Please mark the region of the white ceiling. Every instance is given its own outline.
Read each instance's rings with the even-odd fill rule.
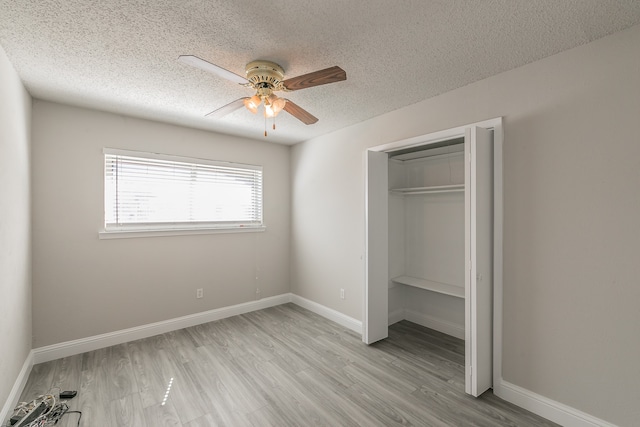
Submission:
[[[287,78],[337,65],[347,72],[347,81],[287,93],[287,97],[319,118],[318,123],[307,126],[285,113],[277,117],[278,130],[271,132],[267,140],[291,145],[420,101],[593,40],[640,23],[640,0],[325,0],[321,1],[293,0],[250,1],[246,0],[0,0],[0,43],[33,97],[263,140],[264,119],[241,109],[219,120],[207,118],[203,115],[238,98],[253,95],[249,89],[176,61],[180,54],[193,54],[243,76],[245,63],[258,59],[272,60],[284,67]]]

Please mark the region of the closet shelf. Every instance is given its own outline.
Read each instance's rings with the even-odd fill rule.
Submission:
[[[437,193],[463,192],[465,188],[464,184],[457,184],[453,185],[447,185],[437,186],[421,187],[399,188],[390,189],[390,192],[397,194],[406,195],[428,194]]]
[[[465,297],[464,293],[465,291],[464,287],[438,282],[407,276],[401,276],[390,279],[395,283],[406,285],[444,294],[460,298],[464,298]]]

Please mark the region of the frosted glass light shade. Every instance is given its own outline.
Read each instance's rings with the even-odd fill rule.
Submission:
[[[282,98],[278,98],[276,95],[271,95],[268,99],[268,105],[265,101],[265,117],[271,118],[277,116],[282,109],[283,109],[285,104],[286,104],[286,100]]]
[[[261,103],[261,99],[256,95],[252,97],[244,100],[244,104],[246,108],[250,111],[255,114],[257,113],[257,109]]]

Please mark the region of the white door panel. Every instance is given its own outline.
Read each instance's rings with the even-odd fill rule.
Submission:
[[[465,249],[467,256],[467,273],[465,283],[465,352],[466,392],[477,397],[492,386],[492,341],[493,261],[493,140],[492,130],[474,127],[467,129],[465,137],[465,159],[466,163],[465,184],[466,201],[465,206]]]
[[[366,203],[367,213],[366,224],[367,228],[366,233],[367,237],[366,246],[367,254],[366,263],[365,306],[363,328],[363,340],[367,345],[388,337],[388,186],[388,153],[381,152],[367,151]]]

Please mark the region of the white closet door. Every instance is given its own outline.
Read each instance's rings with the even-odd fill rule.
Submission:
[[[388,154],[381,152],[367,151],[367,184],[366,195],[367,215],[366,219],[367,229],[366,283],[365,290],[365,304],[363,340],[367,345],[388,337],[388,285],[389,281],[388,270]]]
[[[465,184],[466,201],[465,206],[465,247],[467,262],[467,272],[465,282],[465,366],[466,379],[465,384],[466,392],[477,397],[492,386],[492,336],[493,254],[493,140],[492,131],[482,128],[474,127],[466,130],[465,141],[465,159],[466,163]]]

